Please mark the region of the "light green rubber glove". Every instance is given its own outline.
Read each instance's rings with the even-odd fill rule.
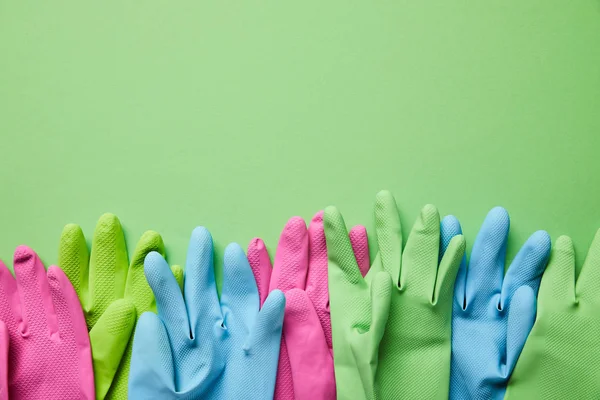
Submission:
[[[380,249],[364,281],[356,271],[355,261],[350,257],[344,223],[337,209],[330,207],[325,211],[325,229],[328,247],[330,296],[335,369],[339,399],[355,399],[362,392],[365,399],[447,399],[449,390],[452,301],[454,282],[465,248],[465,240],[460,234],[452,239],[444,256],[440,262],[440,219],[436,207],[429,205],[424,207],[412,230],[403,252],[400,220],[394,198],[388,191],[377,194],[375,211],[376,240]],[[385,273],[392,278],[391,300],[385,331],[381,332],[381,320],[385,318],[385,282],[390,279],[381,273]],[[375,354],[378,346],[378,359]]]
[[[83,232],[78,225],[72,224],[65,226],[61,236],[59,250],[59,265],[69,278],[80,299],[90,334],[97,399],[127,399],[128,378],[134,330],[137,319],[146,311],[156,311],[155,299],[144,275],[144,260],[147,254],[154,251],[164,255],[164,244],[159,234],[152,231],[145,232],[136,246],[131,264],[129,264],[125,240],[121,225],[117,217],[111,214],[104,214],[99,220],[95,229],[90,257]],[[175,265],[172,270],[181,286],[184,271]]]
[[[579,276],[575,284],[575,255],[571,238],[564,236],[559,237],[554,246],[549,264],[542,278],[538,296],[538,311],[536,321],[518,361],[509,383],[505,398],[513,400],[526,399],[588,399],[597,398],[600,391],[600,230],[595,237]]]

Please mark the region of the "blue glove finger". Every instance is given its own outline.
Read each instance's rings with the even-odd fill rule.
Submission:
[[[452,215],[450,215],[443,218],[440,225],[440,240],[441,242],[439,259],[442,259],[453,237],[462,234],[462,229],[460,223],[456,217]],[[465,308],[465,290],[467,271],[467,256],[465,252],[457,273],[454,289],[454,299],[461,308]]]
[[[506,365],[503,375],[508,379],[513,370],[516,363],[534,323],[536,314],[536,295],[534,291],[530,286],[524,285],[517,289],[514,293],[510,302],[510,307],[508,311],[507,329],[506,358]]]
[[[237,243],[232,243],[225,249],[223,268],[223,284],[221,298],[221,307],[226,327],[233,332],[241,335],[245,338],[254,324],[259,311],[260,303],[256,282],[247,258],[242,248]],[[230,325],[232,324],[236,324],[235,327]]]
[[[254,386],[258,385],[257,393],[261,393],[264,397],[256,397],[259,398],[273,398],[276,379],[285,307],[285,295],[279,290],[273,290],[267,298],[256,319],[254,326],[252,326],[244,347],[245,352],[257,356],[255,367],[261,371],[260,378],[250,384]]]
[[[487,215],[474,242],[468,269],[466,281],[466,306],[472,303],[478,304],[485,308],[491,298],[500,294],[504,275],[504,268],[510,221],[507,211],[501,207],[495,207]]]
[[[148,283],[154,294],[158,312],[171,338],[181,338],[185,336],[189,336],[189,323],[186,308],[180,288],[168,264],[161,254],[154,252],[150,252],[146,257],[144,263],[144,270]]]
[[[146,311],[138,320],[134,338],[128,387],[129,398],[135,400],[153,398],[170,398],[169,394],[174,393],[177,371],[174,367],[169,341],[169,337],[162,322],[156,314]]]
[[[190,322],[190,327],[194,336],[204,337],[211,335],[215,325],[221,325],[222,317],[216,285],[213,261],[213,242],[209,231],[203,227],[196,227],[193,231],[189,243],[186,264],[184,286],[184,294]]]
[[[523,285],[527,285],[531,287],[536,295],[538,290],[542,275],[547,265],[551,249],[551,240],[549,234],[544,231],[538,231],[531,235],[524,245],[521,248],[508,270],[504,279],[502,291],[501,306],[503,307],[517,289]]]

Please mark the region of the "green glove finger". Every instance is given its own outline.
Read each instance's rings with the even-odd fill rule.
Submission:
[[[380,259],[373,263],[376,270],[384,270],[389,273],[396,286],[399,282],[402,259],[402,236],[400,219],[395,199],[389,191],[381,191],[376,195],[375,212],[375,222],[377,243],[379,247],[378,252]]]
[[[164,257],[165,253],[164,243],[161,236],[157,232],[151,231],[147,231],[141,237],[136,246],[127,275],[127,279],[124,293],[124,297],[128,299],[135,305],[137,313],[141,316],[142,312],[149,311],[156,312],[156,303],[151,289],[146,280],[144,273],[144,260],[147,254],[153,251],[158,252]]]
[[[446,307],[450,304],[452,304],[456,277],[466,248],[466,243],[463,235],[456,235],[451,240],[441,261],[438,269],[433,300],[433,304],[442,307]]]
[[[91,303],[89,296],[89,255],[87,245],[81,228],[75,224],[67,224],[64,228],[61,234],[59,245],[58,264],[65,273],[74,287],[82,305],[85,314],[86,322],[88,319],[88,313],[90,309]]]
[[[350,338],[352,340],[357,339],[352,348],[355,359],[360,361],[357,365],[366,399],[375,399],[375,378],[379,361],[379,346],[384,333],[389,314],[391,298],[393,286],[390,274],[384,271],[380,271],[374,276],[371,287],[372,318],[369,331],[365,332],[363,337],[356,335]],[[355,396],[341,396],[338,389],[338,398],[355,398]]]
[[[93,328],[90,332],[90,341],[92,348],[94,374],[97,399],[104,399],[111,386],[111,384],[120,365],[122,357],[126,349],[132,335],[137,317],[134,304],[127,300],[121,299],[114,302],[110,305],[98,320]]]
[[[128,258],[124,235],[120,222],[114,214],[106,213],[100,217],[95,229],[90,259],[90,280],[89,289],[91,296],[91,307],[87,317],[88,325],[92,327],[112,302],[123,297],[127,276]]]
[[[400,275],[400,286],[402,290],[413,295],[431,300],[434,289],[439,259],[440,231],[440,219],[437,209],[432,205],[426,205],[422,209],[418,218],[413,227],[406,244],[403,255],[403,263]]]
[[[593,241],[577,281],[576,292],[577,298],[579,298],[600,303],[600,240],[600,230],[598,230]]]
[[[568,236],[561,236],[556,241],[552,249],[551,258],[545,271],[542,277],[541,283],[538,294],[538,309],[540,314],[544,312],[544,307],[554,308],[566,304],[575,303],[575,253],[572,241]]]

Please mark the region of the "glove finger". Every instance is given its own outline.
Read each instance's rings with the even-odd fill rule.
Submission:
[[[371,323],[369,333],[371,336],[370,350],[371,358],[367,360],[370,365],[377,365],[377,358],[379,346],[384,334],[388,318],[391,305],[391,300],[393,285],[390,275],[384,271],[380,271],[375,276],[371,288],[371,302],[372,306],[371,315]]]
[[[329,305],[328,278],[327,250],[325,234],[323,224],[323,211],[319,211],[313,218],[308,228],[309,256],[309,265],[305,291],[320,322],[325,339],[329,349],[332,349],[332,342],[331,323]]]
[[[354,252],[356,261],[363,277],[368,273],[370,266],[370,261],[369,246],[366,228],[361,225],[357,225],[352,228],[349,233],[349,236],[353,252]]]
[[[300,399],[334,399],[336,394],[333,359],[329,344],[328,344],[318,315],[306,292],[299,289],[292,289],[285,293],[286,300],[283,332],[291,366],[293,379],[294,397]]]
[[[389,273],[393,281],[398,285],[402,263],[402,236],[400,219],[396,203],[392,194],[388,191],[381,191],[376,195],[375,214],[376,235],[378,246],[378,253],[380,257],[381,264],[381,268]],[[373,264],[380,269],[378,263]]]
[[[268,251],[262,239],[254,237],[248,246],[247,253],[247,257],[254,276],[256,281],[260,299],[260,305],[262,306],[268,295],[272,270],[272,266],[268,252]]]
[[[400,287],[416,296],[432,300],[435,287],[439,260],[440,236],[440,219],[437,209],[432,205],[427,205],[422,208],[419,216],[416,221],[408,238],[402,259],[402,266],[400,278]],[[454,255],[448,254],[443,258],[449,257],[454,259]]]
[[[8,330],[4,322],[0,320],[0,400],[8,400],[8,365],[9,337]]]
[[[147,312],[142,314],[138,321],[134,336],[129,381],[129,393],[138,395],[138,398],[154,398],[158,394],[151,389],[154,387],[166,388],[165,393],[175,393],[175,371],[171,349],[169,337],[167,331],[160,318],[155,313]]]
[[[331,309],[335,308],[341,312],[338,318],[344,316],[348,318],[346,322],[352,325],[368,326],[369,322],[368,313],[364,313],[359,305],[368,306],[368,285],[362,275],[355,258],[343,217],[335,207],[327,207],[324,213],[324,226],[327,246],[328,264],[328,275],[330,303]],[[353,307],[346,307],[347,303],[358,305]]]
[[[529,285],[524,285],[516,290],[510,301],[508,312],[507,329],[507,362],[506,367],[507,369],[503,375],[504,379],[508,379],[514,368],[534,323],[536,314],[536,302],[534,290]]]
[[[455,236],[462,235],[462,230],[459,220],[454,216],[450,215],[443,218],[441,224],[441,240],[440,263],[447,250],[451,241]],[[460,262],[455,282],[454,289],[454,297],[457,304],[464,310],[466,307],[466,291],[467,261],[466,252]]]
[[[598,230],[591,245],[577,281],[576,291],[577,297],[583,300],[599,302],[600,300],[600,230]]]
[[[504,268],[506,251],[510,222],[507,211],[501,207],[494,207],[487,215],[480,229],[473,246],[469,263],[466,281],[466,303],[467,307],[478,299],[485,305],[495,295],[499,294],[501,289],[504,276]]]
[[[185,339],[190,337],[190,327],[185,303],[180,288],[167,263],[159,253],[151,252],[146,257],[144,264],[145,275],[155,297],[158,314],[164,323],[165,327],[173,341],[179,344],[183,343]]]
[[[175,278],[177,282],[181,292],[183,293],[184,272],[182,267],[178,265],[175,265],[171,266],[171,271]]]
[[[110,388],[123,356],[133,334],[135,323],[137,316],[135,307],[133,303],[126,299],[120,299],[111,304],[97,322],[93,329],[89,333],[92,350],[96,395],[100,399],[104,399]]]
[[[231,243],[225,250],[223,266],[223,285],[221,297],[221,308],[226,327],[227,326],[230,330],[232,321],[243,324],[243,326],[235,326],[234,329],[244,329],[248,332],[253,327],[260,308],[260,303],[257,286],[248,261],[241,247],[235,243]]]
[[[549,234],[544,231],[538,231],[531,235],[519,251],[517,255],[511,264],[504,278],[502,289],[501,308],[504,308],[504,304],[509,301],[514,292],[524,284],[532,288],[535,294],[537,294],[541,278],[548,261],[551,249],[551,240]]]
[[[461,265],[462,260],[464,260],[465,247],[466,247],[464,236],[459,235],[453,237],[448,245],[446,253],[440,262],[436,279],[434,294],[432,300],[433,304],[438,304],[441,306],[450,305],[454,292],[456,277]]]
[[[14,268],[17,285],[22,301],[23,332],[48,332],[49,336],[58,333],[58,323],[52,300],[44,266],[38,256],[33,250],[26,246],[21,245],[16,248],[14,255]]]
[[[211,235],[205,227],[198,227],[193,230],[189,244],[186,262],[184,284],[184,294],[191,328],[194,335],[198,334],[202,331],[208,329],[212,330],[212,326],[207,326],[206,321],[222,321],[222,316],[215,278],[215,273],[213,257],[213,243]]]
[[[335,207],[327,207],[324,213],[324,227],[326,239],[329,268],[330,273],[334,271],[344,279],[338,282],[343,282],[349,287],[356,286],[366,288],[366,283],[357,264],[343,217]]]
[[[293,288],[297,288],[304,289],[306,285],[307,274],[308,270],[308,259],[309,243],[306,225],[303,219],[299,217],[292,217],[286,224],[281,234],[275,256],[273,271],[271,277],[270,290],[279,289],[285,292]]]
[[[21,322],[22,318],[20,300],[16,282],[14,277],[6,265],[0,260],[0,320],[3,320],[8,327],[15,327]]]
[[[90,306],[89,289],[89,254],[88,249],[82,229],[77,224],[67,224],[64,228],[61,234],[59,245],[58,265],[65,273],[69,279],[77,293],[83,308],[87,312]]]
[[[149,311],[156,312],[156,302],[148,283],[144,274],[144,261],[147,255],[151,252],[156,252],[165,257],[165,252],[164,243],[161,236],[157,232],[151,231],[147,231],[142,236],[136,245],[127,275],[125,291],[125,297],[132,302],[136,309],[137,315],[140,315],[144,312]]]
[[[371,319],[370,326],[358,326],[352,327],[362,333],[350,336],[352,344],[350,348],[355,366],[358,370],[364,398],[369,399],[374,398],[375,378],[378,366],[379,352],[380,344],[384,334],[390,310],[392,291],[394,287],[392,280],[388,272],[384,271],[379,271],[373,278],[370,291],[371,303]]]
[[[107,213],[101,216],[95,228],[90,259],[90,274],[91,306],[87,316],[88,320],[88,326],[93,327],[96,322],[114,300],[122,298],[124,294],[128,268],[128,257],[125,239],[119,219],[113,214]]]
[[[572,241],[568,236],[561,236],[555,242],[548,265],[542,277],[538,296],[538,300],[540,311],[555,304],[562,306],[572,304],[576,301],[575,288],[575,253]]]
[[[266,371],[263,376],[273,377],[273,386],[274,388],[275,375],[278,361],[285,307],[286,302],[284,294],[279,290],[274,290],[268,296],[263,306],[259,312],[254,325],[250,330],[248,338],[244,347],[246,351],[253,351],[254,353],[269,354],[270,361],[264,365],[268,366],[274,366],[274,371]]]
[[[95,397],[94,378],[90,340],[84,315],[76,292],[64,272],[58,266],[50,266],[47,275],[47,284],[49,288],[49,293],[48,297],[53,304],[56,311],[55,317],[58,323],[60,339],[64,342],[73,342],[77,348],[79,372],[80,372],[80,386],[82,393],[84,399],[92,399]]]

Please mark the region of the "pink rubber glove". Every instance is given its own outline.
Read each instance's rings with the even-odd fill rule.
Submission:
[[[56,266],[49,267],[47,274],[41,261],[35,252],[26,246],[20,246],[15,250],[14,261],[15,279],[5,265],[0,261],[0,322],[0,368],[4,351],[8,347],[8,370],[0,371],[0,399],[6,398],[7,392],[10,399],[82,400],[92,400],[95,396],[91,352],[89,338],[83,313],[76,293],[65,274]],[[1,376],[8,372],[8,379],[3,381]]]
[[[286,299],[286,307],[274,400],[306,400],[335,399],[336,394],[332,347],[332,343],[328,288],[327,253],[323,224],[323,211],[314,216],[307,230],[304,220],[299,217],[293,217],[287,223],[281,235],[277,249],[273,268],[266,248],[262,240],[257,238],[252,240],[249,246],[247,255],[256,280],[262,305],[270,291],[278,289],[284,292]],[[363,276],[368,272],[370,263],[366,228],[356,225],[349,234],[353,248]]]

